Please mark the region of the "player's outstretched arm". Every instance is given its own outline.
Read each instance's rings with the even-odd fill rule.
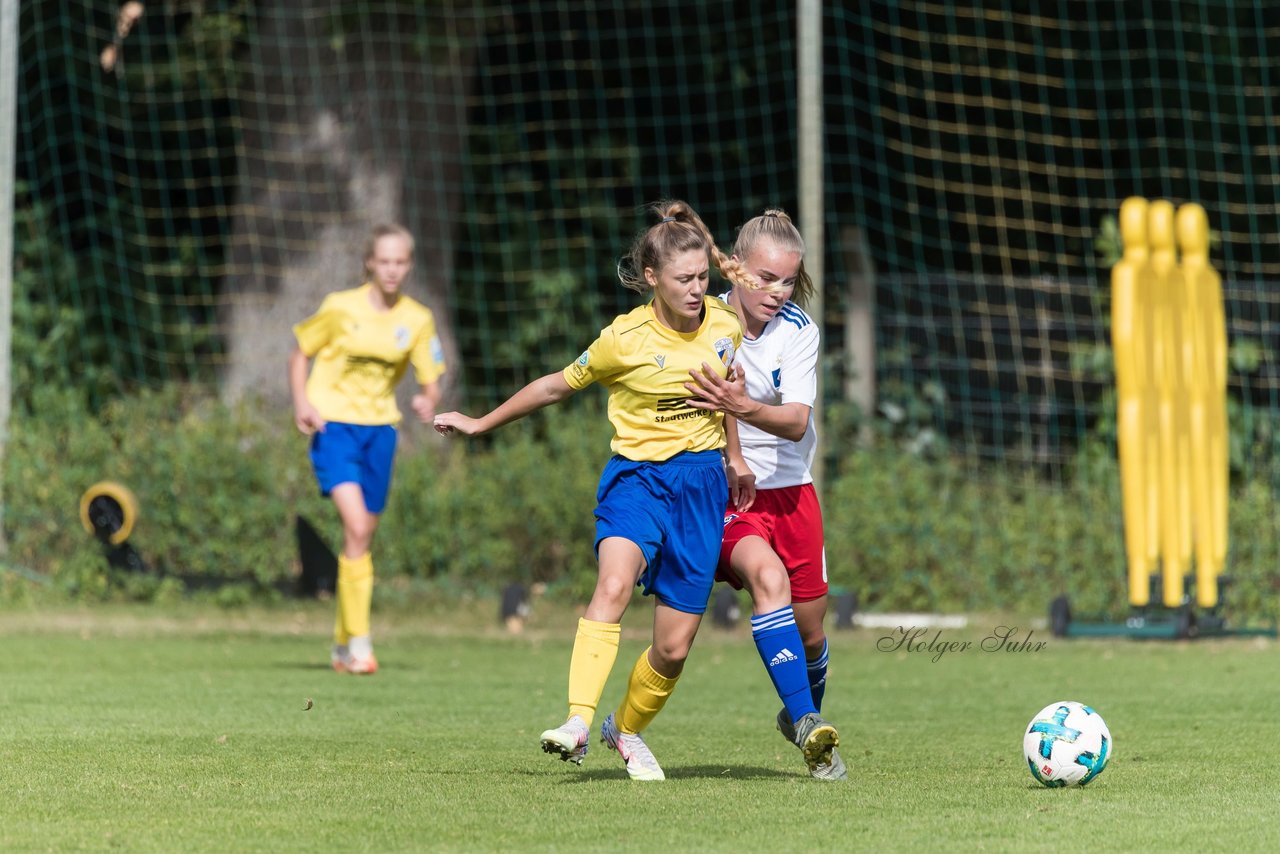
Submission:
[[[481,435],[542,408],[561,401],[572,395],[575,391],[564,378],[563,372],[558,371],[544,376],[529,383],[492,411],[479,418],[472,418],[458,412],[447,412],[436,415],[433,422],[436,430],[443,435],[458,433],[466,435]]]

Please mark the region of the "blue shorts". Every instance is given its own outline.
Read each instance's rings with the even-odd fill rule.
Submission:
[[[680,611],[695,614],[704,613],[713,586],[723,530],[724,503],[729,493],[720,451],[685,452],[663,462],[636,462],[614,455],[602,473],[597,495],[595,544],[608,537],[620,537],[635,543],[642,552],[647,566],[638,581],[645,595],[655,595],[661,603]]]
[[[313,434],[310,447],[310,458],[323,496],[329,496],[333,488],[344,483],[357,483],[361,488],[367,510],[375,514],[382,512],[386,505],[398,435],[395,427],[391,425],[367,426],[328,421],[323,432]]]

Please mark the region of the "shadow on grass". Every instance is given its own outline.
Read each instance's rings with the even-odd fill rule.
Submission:
[[[299,671],[332,670],[332,666],[325,653],[323,657],[302,661],[292,660],[288,661],[282,660],[276,661],[268,665],[273,669]],[[427,670],[426,665],[397,660],[390,667],[384,662],[380,662],[380,671],[385,670],[399,672],[419,673]]]
[[[787,779],[805,777],[803,773],[764,767],[715,764],[709,765],[676,766],[664,768],[667,780],[690,779],[712,779],[735,780]],[[628,779],[624,768],[620,766],[615,768],[586,770],[566,777],[561,781],[567,784],[586,783],[594,783]]]

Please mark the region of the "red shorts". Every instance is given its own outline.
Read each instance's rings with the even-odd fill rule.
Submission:
[[[779,556],[789,572],[792,602],[811,601],[827,594],[828,590],[821,511],[813,484],[762,490],[758,492],[750,511],[740,512],[730,505],[725,512],[724,531],[716,579],[730,584],[736,589],[743,589],[742,581],[730,568],[730,557],[738,542],[748,536],[758,536],[764,539]]]

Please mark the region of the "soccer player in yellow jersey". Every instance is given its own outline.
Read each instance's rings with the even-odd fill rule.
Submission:
[[[599,577],[585,616],[579,621],[569,672],[567,721],[540,736],[544,751],[580,764],[587,751],[591,722],[618,651],[621,620],[636,584],[656,599],[652,644],[634,664],[623,702],[601,724],[602,741],[622,756],[631,779],[662,780],[664,773],[639,734],[664,706],[683,668],[712,588],[722,532],[723,503],[737,474],[743,471],[734,425],[720,413],[690,408],[684,383],[692,369],[706,366],[723,378],[743,338],[739,319],[731,307],[707,294],[711,259],[732,279],[738,268],[718,250],[704,223],[687,204],[673,200],[653,207],[660,220],[639,235],[618,269],[624,285],[653,297],[650,302],[614,320],[577,360],[564,369],[536,379],[480,419],[453,412],[437,415],[434,422],[441,433],[481,434],[563,399],[596,381],[609,387],[608,414],[615,431],[612,457],[603,470],[597,494],[595,543]],[[747,478],[732,497],[749,505],[750,482]]]
[[[400,417],[393,391],[411,363],[421,389],[412,399],[412,410],[423,423],[431,423],[440,395],[439,381],[446,367],[431,310],[400,292],[413,264],[413,237],[399,225],[381,225],[372,231],[363,260],[370,279],[359,287],[326,296],[317,313],[293,327],[297,343],[288,359],[288,374],[297,429],[311,437],[310,456],[322,494],[332,498],[343,525],[343,544],[338,566],[337,611],[331,662],[337,672],[373,674],[378,666],[372,647],[369,621],[374,572],[369,549],[388,495]]]

